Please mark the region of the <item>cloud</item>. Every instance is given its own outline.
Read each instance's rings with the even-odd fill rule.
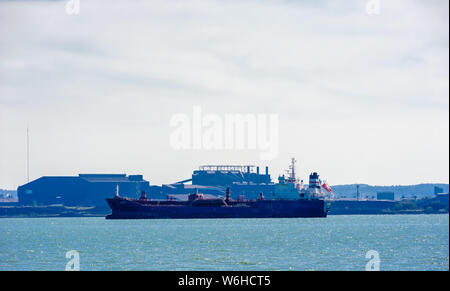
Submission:
[[[30,122],[32,153],[31,174],[34,179],[42,175],[75,174],[79,171],[96,172],[124,171],[142,173],[154,183],[167,183],[189,175],[192,169],[203,163],[256,163],[258,152],[196,152],[174,151],[169,147],[170,117],[177,113],[191,113],[193,105],[201,104],[205,111],[213,113],[276,113],[280,115],[280,156],[270,164],[273,174],[281,173],[291,154],[299,158],[303,175],[312,169],[322,170],[330,182],[342,183],[357,182],[386,184],[417,183],[424,181],[448,182],[448,112],[449,80],[448,1],[381,0],[381,15],[368,15],[365,11],[365,1],[110,1],[81,0],[80,15],[65,14],[65,1],[24,1],[0,2],[0,129],[1,187],[14,188],[24,182],[25,164],[25,127]]]

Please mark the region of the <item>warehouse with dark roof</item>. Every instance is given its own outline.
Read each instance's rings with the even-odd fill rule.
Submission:
[[[49,205],[62,204],[66,206],[106,206],[105,199],[114,196],[118,187],[120,196],[134,197],[138,197],[141,191],[147,191],[151,188],[148,181],[144,180],[142,175],[110,174],[80,174],[77,176],[44,176],[19,187],[17,192],[20,205]]]

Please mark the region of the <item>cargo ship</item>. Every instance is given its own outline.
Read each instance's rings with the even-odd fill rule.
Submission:
[[[326,217],[330,209],[331,201],[323,190],[332,193],[331,188],[320,180],[316,172],[309,174],[309,185],[303,185],[303,181],[299,182],[295,175],[295,158],[290,167],[290,174],[287,178],[283,175],[279,177],[279,183],[275,185],[274,192],[267,199],[262,192],[257,199],[247,199],[242,195],[238,195],[236,199],[231,198],[230,188],[227,188],[225,197],[220,196],[207,198],[196,189],[195,193],[189,194],[187,200],[176,200],[173,195],[167,195],[166,200],[154,200],[147,198],[145,190],[141,192],[141,196],[137,199],[120,197],[118,187],[115,197],[105,199],[112,211],[105,219],[175,219],[198,218],[275,218]]]

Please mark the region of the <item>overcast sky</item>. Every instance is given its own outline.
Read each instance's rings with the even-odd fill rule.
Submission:
[[[449,182],[449,5],[447,0],[380,0],[380,15],[369,15],[366,11],[366,0],[304,1],[111,1],[81,0],[79,15],[67,15],[65,1],[24,1],[0,2],[0,188],[13,189],[26,182],[26,127],[30,127],[30,180],[46,175],[76,175],[80,173],[117,173],[142,174],[152,184],[170,183],[190,177],[192,170],[203,164],[242,164],[269,165],[273,179],[284,172],[292,155],[298,159],[298,174],[303,178],[314,169],[331,184],[363,183],[385,185]],[[171,116],[180,112],[191,115],[194,105],[200,105],[204,113],[254,113],[279,114],[279,155],[270,162],[260,162],[258,150],[174,150],[169,144]]]

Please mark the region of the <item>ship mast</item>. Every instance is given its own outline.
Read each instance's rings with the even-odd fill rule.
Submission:
[[[296,180],[295,167],[295,163],[298,161],[294,158],[291,158],[291,164],[289,168],[290,168],[291,172],[290,176],[290,180],[296,181],[294,180]]]

